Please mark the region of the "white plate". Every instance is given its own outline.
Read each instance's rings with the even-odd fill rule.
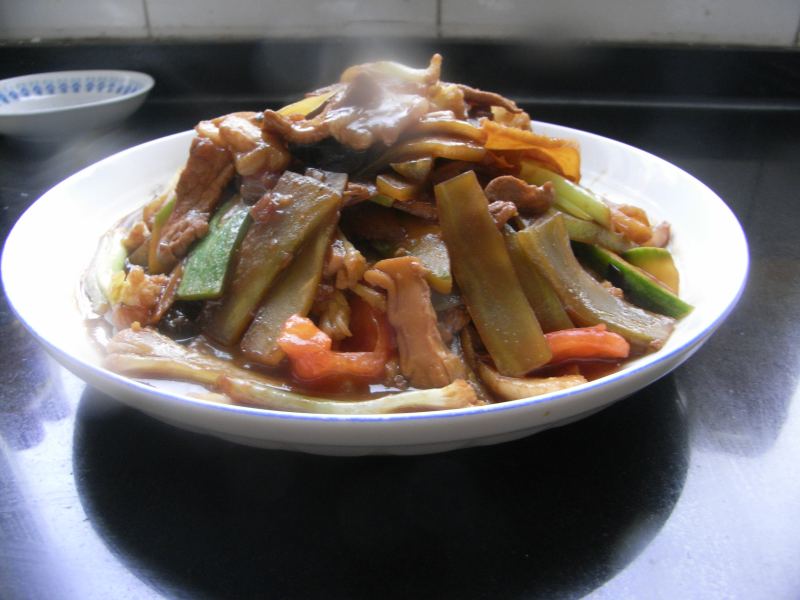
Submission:
[[[6,293],[16,314],[58,361],[91,384],[134,407],[174,425],[255,446],[292,449],[317,453],[350,455],[374,453],[417,454],[510,440],[581,418],[645,386],[671,371],[695,352],[733,308],[743,289],[748,267],[747,245],[742,229],[724,202],[701,182],[670,163],[638,149],[593,134],[554,125],[536,124],[537,132],[579,140],[582,150],[584,183],[613,200],[643,206],[654,219],[666,219],[673,225],[673,249],[681,273],[683,297],[697,308],[679,324],[662,350],[632,362],[621,371],[575,388],[530,399],[450,411],[380,416],[341,416],[297,414],[215,404],[155,388],[102,369],[98,353],[89,340],[77,302],[79,281],[94,253],[99,237],[119,219],[150,199],[185,161],[192,133],[186,132],[149,142],[110,157],[70,177],[46,193],[23,214],[8,237],[2,259],[2,275]]]
[[[34,139],[57,138],[101,128],[124,119],[141,106],[154,83],[153,78],[145,73],[116,70],[85,70],[42,73],[14,77],[0,81],[0,133],[8,135]]]

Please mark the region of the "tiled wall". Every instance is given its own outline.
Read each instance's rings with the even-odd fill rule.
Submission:
[[[800,45],[800,0],[315,0],[0,0],[0,39],[13,40],[87,38],[219,38],[346,36],[389,36],[505,38],[511,36],[602,41],[690,42],[694,43],[775,46]]]

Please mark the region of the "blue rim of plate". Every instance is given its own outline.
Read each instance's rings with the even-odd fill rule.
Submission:
[[[670,166],[700,184],[716,198],[732,220],[740,237],[744,252],[744,261],[742,275],[735,293],[717,317],[708,325],[681,345],[663,354],[659,351],[639,359],[646,362],[631,369],[625,369],[573,388],[533,397],[473,407],[411,413],[398,413],[386,415],[338,415],[290,412],[239,405],[222,404],[170,393],[148,384],[113,372],[81,359],[76,358],[64,352],[36,332],[21,315],[6,293],[12,312],[35,338],[52,353],[64,357],[70,362],[92,371],[125,387],[167,400],[178,402],[196,409],[242,415],[253,415],[271,419],[312,422],[363,423],[379,423],[462,418],[522,409],[547,402],[566,399],[599,387],[605,387],[618,381],[653,368],[683,352],[696,347],[711,335],[730,314],[743,294],[747,282],[750,264],[748,243],[743,228],[729,206],[712,190],[701,181],[676,165],[646,151],[610,138],[564,126],[555,125],[561,129],[573,131],[624,147]],[[16,223],[5,242],[0,265],[5,264],[8,242],[16,228]],[[83,171],[82,169],[46,192],[43,196]],[[147,143],[184,135],[185,131]],[[5,269],[0,269],[5,290]],[[113,158],[127,151],[122,151],[98,162]],[[24,218],[33,205],[19,217],[18,222]],[[540,125],[551,125],[543,122],[534,122]],[[99,163],[95,163],[86,168],[94,168]]]
[[[0,80],[0,109],[22,102],[28,99],[89,93],[98,97],[77,104],[33,110],[22,113],[4,113],[0,112],[0,116],[10,117],[31,116],[71,110],[126,100],[148,93],[154,85],[155,81],[150,75],[141,72],[122,70],[70,70],[23,75]]]

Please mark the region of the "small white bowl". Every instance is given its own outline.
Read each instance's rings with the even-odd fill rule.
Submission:
[[[153,77],[140,72],[116,70],[83,70],[33,74],[0,80],[0,134],[28,138],[59,138],[104,127],[124,119],[141,106],[154,83]]]

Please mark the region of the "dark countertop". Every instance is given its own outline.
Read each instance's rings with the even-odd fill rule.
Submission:
[[[800,303],[800,85],[800,53],[606,48],[590,67],[598,81],[570,87],[550,78],[544,91],[520,82],[537,80],[531,71],[518,72],[513,86],[534,117],[607,135],[662,156],[704,181],[730,205],[747,232],[752,260],[749,285],[737,309],[703,348],[673,374],[586,420],[512,443],[421,457],[330,458],[242,447],[166,426],[96,391],[53,362],[15,321],[3,297],[0,311],[0,598],[37,598],[264,597],[275,598],[521,598],[544,597],[645,598],[800,598],[800,386],[800,332],[796,308]],[[236,69],[258,73],[291,50],[279,45],[217,47],[176,45],[4,48],[0,54],[0,78],[26,71],[107,65],[150,70],[162,86],[136,115],[117,128],[63,143],[31,145],[0,137],[0,231],[4,239],[19,214],[44,191],[73,172],[128,146],[188,128],[202,117],[277,103],[296,89],[282,80],[252,92],[212,57],[238,58]],[[487,49],[460,43],[447,48],[456,78],[492,89]],[[344,66],[350,58],[305,44],[300,62],[328,65],[306,81]],[[601,75],[614,71],[620,65],[636,80],[613,89]],[[188,56],[212,62],[205,73],[178,69]],[[215,73],[232,85],[227,94]]]

